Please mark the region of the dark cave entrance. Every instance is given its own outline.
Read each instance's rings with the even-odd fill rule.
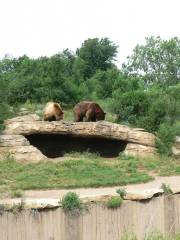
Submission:
[[[39,149],[43,154],[49,158],[64,157],[62,156],[66,153],[77,152],[81,152],[88,151],[92,153],[97,153],[102,157],[117,157],[121,151],[122,152],[125,148],[128,142],[118,140],[101,138],[93,137],[94,138],[84,137],[80,137],[68,135],[50,134],[33,134],[35,135],[32,135],[24,136],[29,140],[30,144]]]

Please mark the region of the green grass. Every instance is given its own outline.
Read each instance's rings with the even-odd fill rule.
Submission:
[[[157,232],[148,233],[148,234],[144,236],[145,237],[141,239],[145,240],[180,240],[180,234],[176,234],[175,236],[165,235],[164,235],[161,233],[157,231]],[[122,240],[139,240],[137,236],[133,233],[126,232],[121,239]]]
[[[69,154],[69,160],[67,155],[64,161],[57,162],[47,161],[35,163],[19,163],[10,158],[0,161],[0,192],[9,191],[14,196],[18,196],[20,191],[31,189],[55,189],[72,188],[93,187],[125,185],[149,181],[153,179],[151,173],[158,175],[179,175],[180,171],[179,162],[168,158],[151,158],[139,159],[134,157],[122,155],[114,159],[110,159],[102,158],[95,154],[86,153],[82,154],[76,153]]]
[[[116,185],[125,185],[131,183],[146,182],[152,179],[148,174],[143,171],[138,171],[137,166],[133,161],[121,160],[120,159],[112,160],[104,159],[97,156],[94,159],[91,155],[92,158],[85,158],[69,160],[66,160],[62,162],[45,162],[22,164],[10,159],[0,161],[0,188],[5,189],[14,190],[19,189],[23,190],[32,189],[47,189],[66,188],[89,187],[111,186]]]
[[[177,159],[173,159],[169,157],[164,156],[160,156],[158,157],[148,157],[139,160],[139,166],[142,166],[143,169],[146,169],[147,172],[153,172],[157,175],[161,176],[165,176],[180,175],[180,169],[179,160]]]

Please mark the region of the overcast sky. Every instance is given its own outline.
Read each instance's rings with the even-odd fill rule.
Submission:
[[[0,0],[0,58],[3,58],[6,53],[13,55],[15,57],[25,54],[31,57],[37,57],[46,55],[50,56],[63,50],[68,48],[74,51],[87,39],[96,37],[100,38],[107,37],[114,42],[119,45],[119,53],[117,59],[119,63],[124,61],[126,57],[131,54],[136,44],[144,42],[144,38],[153,35],[168,39],[175,36],[180,37],[180,0]]]

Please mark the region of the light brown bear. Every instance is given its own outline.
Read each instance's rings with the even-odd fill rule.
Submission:
[[[82,122],[83,120],[87,122],[91,121],[94,122],[102,120],[104,120],[106,114],[98,104],[94,102],[86,101],[82,101],[84,102],[78,102],[80,103],[76,104],[73,110],[74,112],[75,122]]]
[[[44,122],[45,121],[56,121],[63,120],[63,112],[61,107],[60,104],[59,104],[55,102],[48,102],[45,107],[43,113]]]

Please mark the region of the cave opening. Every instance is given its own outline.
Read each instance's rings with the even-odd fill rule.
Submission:
[[[125,141],[110,139],[100,138],[94,137],[88,138],[90,137],[80,137],[68,135],[50,134],[32,134],[34,135],[29,135],[25,136],[29,141],[31,145],[32,145],[40,150],[43,154],[49,158],[53,158],[62,157],[67,153],[76,152],[83,152],[88,151],[91,153],[96,153],[100,155],[102,157],[117,157],[121,151],[122,152],[126,148],[127,142]]]

